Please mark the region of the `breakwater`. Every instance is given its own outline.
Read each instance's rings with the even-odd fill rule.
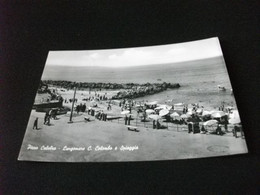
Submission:
[[[169,83],[165,82],[157,83],[122,83],[124,84],[116,83],[106,83],[98,82],[100,83],[90,82],[77,82],[79,83],[68,81],[59,81],[49,80],[45,80],[41,82],[47,85],[51,85],[63,88],[68,90],[73,88],[76,87],[79,89],[86,89],[98,91],[103,89],[108,90],[120,90],[116,95],[112,97],[112,99],[116,99],[133,98],[142,97],[146,95],[150,95],[161,92],[168,89],[176,89],[180,87],[180,83]]]
[[[151,90],[161,89],[172,88],[179,88],[181,84],[177,83],[169,83],[165,82],[159,83],[145,83],[141,84],[137,83],[126,83],[122,84],[116,83],[107,83],[97,82],[99,83],[91,82],[80,82],[64,81],[46,80],[45,80],[41,82],[46,85],[52,85],[60,87],[66,89],[72,89],[76,86],[78,88],[87,89],[91,88],[92,89],[129,89],[138,88],[136,87],[144,88],[148,87]]]
[[[126,99],[131,98],[129,99],[141,97],[148,95],[152,95],[158,93],[159,93],[168,89],[173,89],[178,88],[181,86],[177,83],[178,84],[164,83],[156,83],[150,84],[151,83],[144,85],[134,86],[131,88],[123,89],[119,91],[116,95],[111,98],[114,99]]]

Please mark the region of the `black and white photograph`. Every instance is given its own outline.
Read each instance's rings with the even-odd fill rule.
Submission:
[[[51,1],[45,0],[29,2],[5,1],[0,6],[0,37],[1,41],[0,62],[0,194],[208,194],[259,194],[259,138],[260,134],[259,89],[260,84],[259,69],[259,1],[208,1],[130,0],[96,1],[92,0],[76,1]]]
[[[99,50],[50,51],[44,69],[31,112],[18,160],[27,161],[72,162],[107,162],[130,161],[147,161],[201,158],[247,153],[247,147],[242,124],[218,38],[214,37],[202,40],[173,44],[145,47],[126,48]]]

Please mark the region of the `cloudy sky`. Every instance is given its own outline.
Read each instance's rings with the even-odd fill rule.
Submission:
[[[149,47],[142,47],[119,49],[95,50],[73,51],[50,51],[46,62],[46,66],[58,65],[67,66],[93,66],[116,67],[134,66],[143,65],[159,64],[168,63],[173,63],[178,62],[195,60],[200,59],[221,56],[222,54],[218,38],[211,38],[198,41],[187,42],[183,43]]]

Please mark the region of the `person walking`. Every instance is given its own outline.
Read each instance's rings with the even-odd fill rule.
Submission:
[[[44,124],[48,123],[47,122],[48,116],[48,112],[46,112],[44,119]]]
[[[36,117],[36,118],[33,125],[33,129],[35,129],[35,127],[37,131],[38,129],[38,117]]]

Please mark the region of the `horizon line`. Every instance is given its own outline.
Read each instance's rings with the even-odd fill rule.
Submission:
[[[222,54],[220,55],[219,55],[212,57],[198,59],[190,60],[186,60],[174,62],[170,62],[158,64],[151,64],[135,65],[131,65],[117,66],[113,66],[109,65],[111,66],[101,65],[65,65],[49,64],[45,64],[45,68],[46,66],[65,67],[94,67],[111,68],[126,68],[133,67],[150,66],[166,64],[178,64],[188,62],[193,62],[197,61],[206,60],[217,58],[222,58],[224,62],[224,58]]]

